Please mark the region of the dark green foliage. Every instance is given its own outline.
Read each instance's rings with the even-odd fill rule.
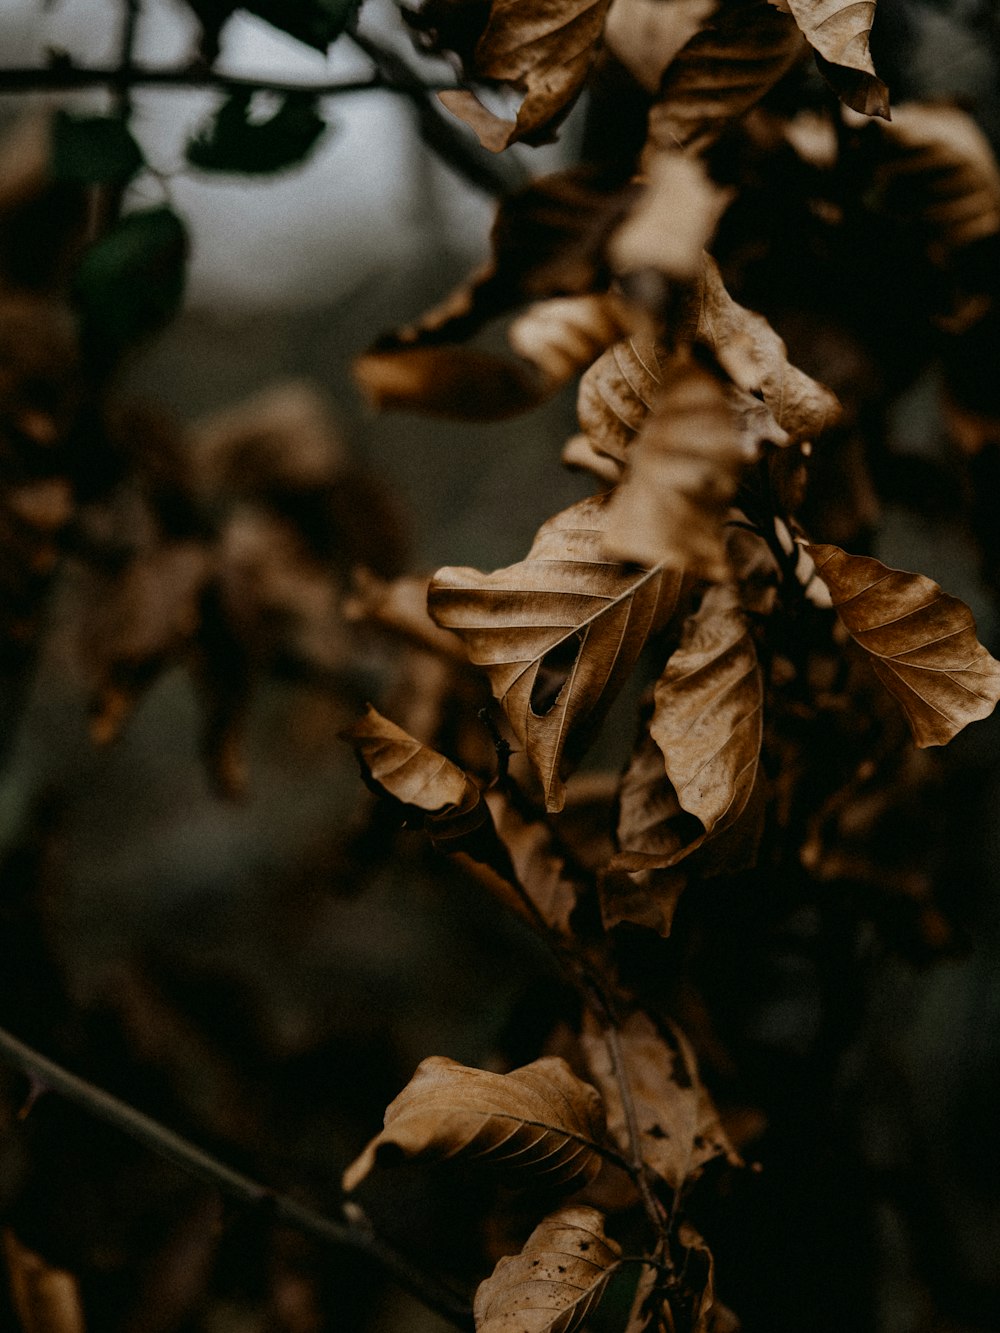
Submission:
[[[143,154],[123,119],[116,116],[77,116],[59,110],[53,125],[51,167],[56,181],[75,184],[126,184],[144,166]]]
[[[308,94],[282,94],[277,110],[266,120],[259,122],[251,120],[252,91],[240,89],[231,94],[187,146],[187,160],[193,165],[204,170],[234,172],[244,174],[269,174],[297,165],[307,157],[327,127],[316,108],[316,99]]]
[[[361,0],[251,0],[243,5],[230,0],[187,0],[214,45],[222,26],[235,11],[242,10],[251,13],[302,42],[323,52],[342,33],[359,6]]]
[[[74,296],[82,312],[86,340],[101,358],[121,351],[125,346],[163,326],[176,311],[183,296],[188,238],[183,222],[168,206],[126,214],[84,254],[74,279]]]

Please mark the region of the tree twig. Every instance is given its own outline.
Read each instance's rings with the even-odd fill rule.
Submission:
[[[93,87],[195,87],[300,94],[323,97],[379,90],[409,96],[414,95],[411,86],[398,84],[378,73],[361,79],[339,80],[311,83],[252,76],[238,76],[223,74],[200,62],[168,67],[150,67],[133,64],[127,72],[116,66],[79,66],[68,60],[60,59],[47,66],[0,68],[0,94],[54,91],[69,91]],[[428,92],[456,86],[450,83],[424,83]]]
[[[0,1027],[0,1060],[24,1073],[34,1087],[56,1093],[232,1199],[265,1210],[274,1221],[294,1227],[326,1244],[353,1249],[379,1263],[394,1280],[423,1304],[463,1330],[472,1330],[472,1318],[466,1303],[380,1239],[360,1221],[330,1219],[225,1164],[159,1122],[52,1061]]]
[[[420,135],[428,146],[471,184],[488,193],[503,197],[526,184],[528,176],[513,157],[500,158],[481,147],[468,131],[459,128],[455,121],[431,95],[436,90],[422,79],[403,59],[354,26],[347,30],[352,41],[372,62],[379,74],[401,92],[409,95],[415,109]]]

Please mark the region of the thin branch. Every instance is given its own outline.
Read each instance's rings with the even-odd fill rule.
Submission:
[[[133,64],[127,73],[117,66],[78,66],[67,60],[59,60],[48,66],[0,68],[0,94],[53,91],[69,91],[93,87],[199,87],[220,89],[226,91],[242,90],[310,95],[323,97],[377,90],[412,96],[412,88],[377,74],[360,79],[307,83],[252,76],[234,76],[221,73],[200,62],[170,67],[147,67]],[[422,85],[428,92],[457,86],[452,83],[430,83]]]
[[[457,171],[471,184],[488,193],[502,197],[527,184],[528,176],[513,157],[500,158],[481,147],[469,131],[460,128],[456,122],[430,94],[437,90],[425,81],[403,59],[368,35],[353,27],[347,30],[351,40],[372,62],[380,75],[400,91],[408,93],[414,106],[421,138],[434,152]]]
[[[400,1285],[428,1307],[465,1331],[473,1328],[469,1307],[447,1288],[436,1282],[402,1255],[377,1238],[363,1222],[332,1220],[230,1167],[140,1111],[58,1065],[0,1027],[0,1059],[25,1074],[34,1088],[54,1092],[231,1198],[248,1205],[265,1209],[274,1221],[292,1226],[326,1244],[351,1248],[379,1263]]]

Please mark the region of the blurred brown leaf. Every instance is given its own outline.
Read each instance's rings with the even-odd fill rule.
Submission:
[[[84,1333],[86,1323],[77,1279],[70,1273],[51,1266],[39,1255],[22,1244],[10,1228],[3,1231],[3,1247],[10,1279],[11,1297],[22,1333]]]
[[[677,147],[700,153],[712,145],[728,126],[758,101],[789,70],[806,47],[792,17],[778,12],[765,0],[724,0],[664,71],[658,99],[650,110],[648,151]]]
[[[613,0],[605,23],[604,44],[647,92],[654,94],[658,92],[663,73],[677,54],[700,29],[704,22],[717,6],[719,0]]]

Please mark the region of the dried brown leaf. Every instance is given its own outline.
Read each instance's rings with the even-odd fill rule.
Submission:
[[[766,0],[725,0],[683,48],[664,72],[658,100],[649,112],[649,149],[678,148],[699,152],[709,147],[729,125],[756,103],[801,56],[805,45],[792,17],[773,8]]]
[[[763,680],[749,628],[731,584],[708,588],[697,611],[687,620],[681,644],[670,659],[654,690],[655,708],[650,732],[663,753],[666,771],[682,808],[702,822],[706,835],[716,835],[733,826],[747,806],[756,783],[762,736]]]
[[[969,723],[989,716],[1000,697],[1000,665],[977,640],[974,616],[963,602],[943,592],[935,582],[923,575],[892,569],[873,558],[850,555],[836,546],[821,544],[805,548],[816,562],[816,571],[829,590],[840,620],[864,652],[880,680],[901,704],[918,747],[946,744]]]
[[[497,421],[532,409],[553,392],[532,366],[473,348],[432,345],[373,350],[357,358],[352,366],[355,380],[370,403],[379,410],[405,410],[470,421]]]
[[[557,296],[585,295],[607,287],[611,276],[604,254],[606,238],[627,212],[635,191],[617,171],[578,167],[542,176],[501,202],[491,233],[491,259],[417,323],[381,340],[376,350],[420,344],[459,342],[483,326],[487,321],[529,302]]]
[[[884,153],[875,173],[886,206],[905,218],[918,217],[936,257],[942,257],[971,243],[1000,232],[1000,169],[989,142],[973,118],[961,108],[943,104],[906,103],[894,109],[892,123],[878,125]]]
[[[840,417],[840,405],[832,392],[790,363],[785,344],[764,317],[738,304],[727,291],[715,261],[705,255],[696,337],[709,347],[739,389],[760,397],[789,441],[814,440]]]
[[[530,1235],[519,1255],[502,1257],[490,1277],[479,1285],[474,1299],[474,1316],[477,1333],[573,1333],[596,1307],[613,1272],[618,1268],[622,1249],[604,1233],[604,1216],[594,1208],[579,1205],[563,1207],[546,1217]]]
[[[191,645],[199,625],[201,599],[210,571],[210,554],[201,543],[191,540],[153,546],[134,557],[101,600],[87,631],[88,644],[83,651],[93,664],[96,684],[91,731],[96,743],[107,743],[117,735],[140,692],[170,661]]]
[[[463,770],[446,758],[419,742],[368,704],[365,715],[341,734],[353,745],[367,779],[382,792],[405,804],[430,814],[469,809],[479,803],[481,796],[479,787]]]
[[[701,160],[670,149],[647,155],[644,165],[646,177],[645,187],[622,224],[611,236],[608,245],[609,258],[619,274],[626,274],[651,269],[682,282],[694,280],[700,272],[703,250],[710,243],[722,214],[732,199],[732,191],[721,189],[714,183]]]
[[[717,6],[719,0],[613,0],[605,23],[604,44],[646,91],[652,94],[658,93],[663,73],[677,54],[700,29],[704,22]]]
[[[246,493],[266,495],[274,489],[300,489],[321,486],[333,480],[346,461],[343,443],[323,396],[308,382],[295,380],[277,383],[236,404],[195,423],[191,435],[191,451],[198,488],[212,501]]]
[[[673,1025],[660,1027],[645,1013],[636,1010],[617,1028],[617,1036],[630,1096],[634,1109],[643,1161],[675,1191],[699,1176],[708,1162],[719,1156],[739,1165],[739,1158],[725,1133],[710,1095],[700,1080],[694,1053],[681,1031]],[[620,1079],[601,1025],[589,1012],[584,1019],[581,1042],[588,1069],[605,1102],[609,1134],[626,1153],[629,1147],[628,1119]]]
[[[624,478],[611,498],[607,530],[608,549],[617,557],[647,564],[665,562],[717,580],[727,577],[722,526],[744,468],[756,455],[746,453],[721,379],[682,352],[662,369],[662,383],[653,409],[628,453]]]
[[[605,351],[582,377],[578,391],[577,410],[580,427],[599,454],[617,467],[609,479],[618,480],[626,450],[648,415],[661,384],[660,354],[654,339],[648,336],[635,335],[618,342]]]
[[[362,566],[352,571],[352,588],[342,604],[342,614],[349,623],[370,622],[401,636],[419,647],[464,663],[468,659],[457,636],[438,628],[427,611],[429,577],[424,575],[406,575],[388,582]]]
[[[9,1275],[11,1300],[21,1333],[84,1333],[85,1321],[78,1281],[71,1273],[54,1267],[20,1241],[10,1228],[3,1231],[3,1248]]]
[[[564,935],[571,935],[570,919],[584,885],[579,875],[571,872],[555,841],[552,829],[547,821],[526,819],[498,788],[485,793],[485,801],[492,815],[497,834],[506,847],[518,879],[546,922]]]
[[[602,924],[607,931],[624,922],[652,930],[666,938],[670,935],[678,902],[687,885],[688,877],[684,868],[630,871],[615,868],[614,863],[599,879],[598,887]]]
[[[870,34],[876,6],[874,0],[781,0],[781,7],[790,12],[817,55],[819,68],[840,99],[859,113],[889,118],[889,90],[876,75],[869,48]]]
[[[371,402],[379,409],[397,408],[468,420],[496,420],[530,410],[557,392],[572,376],[591,363],[631,325],[628,309],[619,298],[606,294],[553,298],[530,305],[508,328],[508,342],[521,361],[471,348],[444,345],[418,346],[368,352],[354,361],[354,377]]]
[[[546,1057],[504,1075],[459,1065],[446,1057],[430,1057],[421,1063],[408,1085],[386,1109],[384,1127],[343,1175],[344,1191],[354,1191],[376,1164],[387,1165],[406,1159],[434,1162],[462,1158],[486,1166],[511,1182],[574,1189],[592,1180],[599,1173],[605,1128],[603,1107],[596,1090],[575,1076],[562,1058]]]
[[[596,51],[610,0],[537,0],[528,6],[521,0],[492,0],[487,24],[476,44],[471,75],[480,79],[507,84],[526,93],[513,123],[489,111],[466,89],[439,93],[440,101],[474,130],[483,146],[497,153],[516,141],[539,144],[553,141],[555,130],[581,90]]]
[[[606,535],[608,502],[602,495],[582,501],[544,523],[524,561],[486,575],[469,568],[441,569],[430,584],[429,609],[438,624],[461,635],[473,663],[484,669],[543,787],[547,809],[558,812],[564,803],[563,769],[578,758],[639,656],[647,637],[674,613],[682,586],[681,574],[658,567],[624,566],[608,554]]]
[[[684,811],[666,773],[663,754],[648,730],[644,727],[622,778],[619,793],[619,811],[616,834],[620,851],[614,861],[614,868],[631,871],[667,867],[675,864],[704,840],[705,829],[694,816]]]

